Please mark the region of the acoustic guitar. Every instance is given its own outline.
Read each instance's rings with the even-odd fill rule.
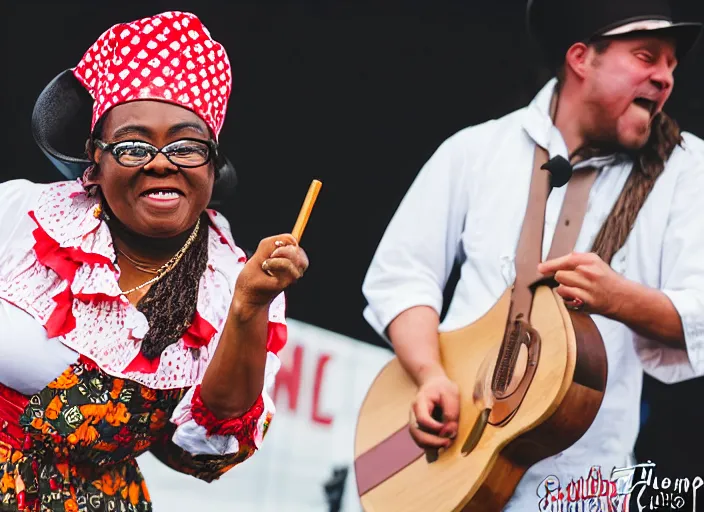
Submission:
[[[415,444],[409,433],[410,408],[418,388],[395,357],[377,375],[359,412],[355,443],[355,469],[360,500],[365,512],[498,512],[505,506],[525,472],[536,462],[565,450],[579,439],[591,425],[601,405],[606,385],[607,363],[603,340],[589,314],[567,309],[564,299],[553,290],[554,281],[533,279],[529,269],[539,261],[545,203],[550,186],[541,187],[535,170],[541,168],[537,152],[528,211],[518,248],[516,281],[487,313],[472,324],[458,330],[439,334],[441,360],[448,377],[459,386],[461,403],[458,433],[452,445],[438,453],[425,452]],[[581,183],[582,200],[576,206],[568,201],[569,187],[552,247],[561,252],[576,240],[586,206],[584,187],[588,191],[591,183]],[[570,233],[565,234],[563,229],[565,217],[574,219]],[[531,233],[529,224],[541,234]]]

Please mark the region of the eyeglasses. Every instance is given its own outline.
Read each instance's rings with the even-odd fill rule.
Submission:
[[[175,166],[183,168],[191,168],[203,166],[210,161],[213,156],[217,154],[217,146],[215,142],[196,139],[182,139],[172,142],[160,149],[143,141],[122,141],[109,144],[95,138],[94,143],[100,150],[109,151],[119,164],[126,167],[142,167],[151,162],[160,152]]]

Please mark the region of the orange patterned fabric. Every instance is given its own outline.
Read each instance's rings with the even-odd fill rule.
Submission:
[[[171,440],[175,426],[167,420],[187,390],[153,390],[135,382],[110,376],[86,358],[82,358],[35,395],[27,398],[0,385],[0,395],[7,403],[18,403],[22,406],[0,410],[0,423],[7,421],[24,430],[24,437],[0,435],[0,511],[50,511],[101,512],[105,510],[118,510],[128,512],[144,512],[152,510],[149,494],[135,458],[148,450],[174,469],[207,481],[214,480],[236,464],[249,457],[256,447],[221,456],[195,456],[182,451]]]

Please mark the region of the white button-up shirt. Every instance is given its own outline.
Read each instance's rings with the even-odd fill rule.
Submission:
[[[404,310],[423,304],[441,312],[443,291],[455,260],[461,264],[461,276],[440,331],[451,331],[472,323],[489,310],[515,279],[515,253],[526,207],[536,144],[546,148],[551,156],[568,156],[564,140],[547,113],[555,84],[554,78],[543,88],[529,106],[495,120],[464,129],[445,141],[422,169],[392,219],[372,261],[362,288],[368,303],[363,316],[382,337],[390,322]],[[627,278],[664,292],[671,299],[683,322],[687,350],[677,350],[642,337],[616,321],[593,315],[606,346],[609,372],[604,400],[596,419],[585,435],[566,451],[537,463],[527,471],[506,510],[523,512],[538,509],[537,487],[550,474],[558,477],[564,489],[570,479],[586,478],[591,465],[600,466],[606,478],[614,467],[625,466],[638,434],[643,370],[661,381],[670,383],[704,375],[704,141],[684,133],[684,144],[676,148],[639,214],[628,241],[612,260],[612,267]],[[633,165],[624,157],[606,157],[585,162],[574,169],[590,166],[601,169],[590,194],[588,210],[574,251],[589,252],[595,238],[621,192]],[[543,259],[547,256],[567,186],[552,190],[546,208]]]

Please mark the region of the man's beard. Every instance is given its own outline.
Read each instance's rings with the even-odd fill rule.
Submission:
[[[585,147],[594,148],[595,152],[604,155],[620,152],[627,153],[637,152],[645,146],[650,138],[652,131],[653,120],[651,119],[643,130],[635,136],[625,137],[620,133],[618,125],[618,119],[613,119],[604,115],[597,118],[588,132],[584,134],[585,142]]]
[[[578,160],[584,160],[595,157],[612,155],[612,154],[625,151],[627,149],[619,140],[617,129],[613,126],[606,126],[602,125],[601,127],[595,127],[584,134],[584,141],[583,145],[575,150],[571,158],[579,157]]]

